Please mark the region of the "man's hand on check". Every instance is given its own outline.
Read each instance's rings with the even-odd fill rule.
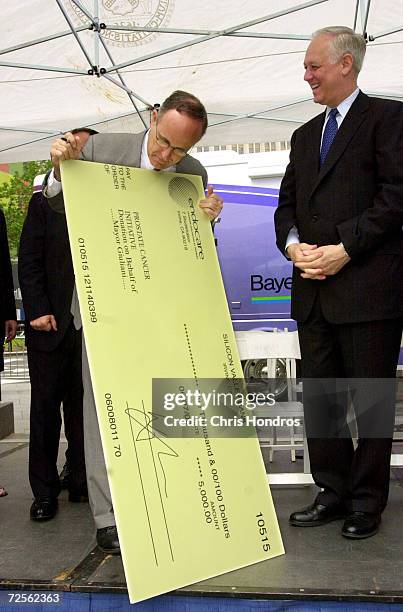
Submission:
[[[60,173],[60,162],[71,159],[78,159],[84,145],[80,141],[79,136],[74,135],[70,132],[67,132],[63,137],[59,138],[52,143],[50,151],[50,155],[54,170],[55,179],[59,181],[61,180]]]
[[[213,220],[217,218],[221,212],[223,205],[223,199],[214,193],[213,187],[209,184],[206,198],[202,199],[199,203],[200,208],[207,214],[210,220]]]

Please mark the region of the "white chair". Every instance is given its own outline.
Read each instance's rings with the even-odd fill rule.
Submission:
[[[271,414],[286,419],[303,419],[303,403],[297,399],[296,372],[296,360],[300,358],[300,352],[297,332],[278,331],[274,332],[248,331],[250,332],[235,332],[240,360],[259,359],[267,359],[267,368],[268,378],[275,378],[276,366],[276,360],[281,359],[285,361],[287,380],[287,401],[276,402],[275,407],[271,407]],[[269,484],[312,484],[313,480],[310,473],[308,452],[305,437],[299,441],[296,436],[294,427],[290,427],[289,443],[279,442],[274,426],[272,436],[266,436],[260,439],[261,448],[269,448],[270,460],[275,449],[289,449],[291,453],[291,460],[295,460],[295,450],[303,447],[304,455],[304,473],[291,473],[268,474]],[[269,411],[266,405],[253,410],[256,417],[267,417]]]
[[[267,359],[267,366],[268,378],[275,378],[276,368],[276,360],[281,359],[285,360],[288,384],[287,386],[288,402],[276,402],[276,413],[280,416],[299,417],[303,415],[303,405],[297,398],[297,390],[295,385],[296,375],[296,360],[300,358],[300,352],[297,332],[270,332],[250,331],[250,332],[235,332],[240,358],[242,360],[259,359]],[[304,452],[304,473],[268,474],[270,484],[311,484],[313,480],[310,474],[309,457],[305,437],[303,444]],[[286,444],[278,444],[275,429],[272,438],[260,441],[262,448],[269,448],[271,458],[274,449],[290,448],[292,453],[301,446],[291,434],[290,442]],[[396,404],[395,432],[394,439],[398,443],[402,441],[401,428],[403,424],[403,399],[400,392]],[[392,453],[391,460],[391,467],[403,467],[403,453]],[[403,366],[399,365],[397,369],[398,381],[402,379]],[[258,411],[259,415],[263,415],[264,411]],[[401,345],[403,349],[403,335]]]

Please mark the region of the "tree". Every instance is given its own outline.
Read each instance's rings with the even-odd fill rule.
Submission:
[[[17,258],[20,235],[30,199],[32,194],[32,185],[35,176],[46,172],[51,166],[51,161],[33,161],[24,163],[23,170],[21,174],[17,172],[9,181],[0,186],[0,205],[6,217],[8,237],[11,257],[13,260]]]

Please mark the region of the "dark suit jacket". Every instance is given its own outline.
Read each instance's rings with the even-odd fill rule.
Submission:
[[[3,211],[0,208],[0,335],[1,339],[0,348],[0,371],[4,370],[3,353],[3,346],[5,325],[5,321],[10,320],[16,320],[16,313],[12,272],[9,249],[7,235],[6,223]]]
[[[146,131],[138,134],[122,133],[97,134],[90,137],[80,156],[82,160],[89,161],[134,167],[140,167],[142,144]],[[202,177],[204,187],[207,187],[207,172],[200,162],[187,154],[176,166],[177,173],[198,175]],[[64,204],[62,192],[60,194],[49,199],[49,203],[53,210],[60,213],[64,213]],[[47,184],[45,178],[44,186]]]
[[[74,276],[65,217],[53,211],[40,191],[31,197],[20,240],[18,270],[23,302],[26,318],[25,330],[27,345],[34,350],[51,351],[57,347],[63,338],[72,318],[70,311],[74,282]],[[59,330],[49,332],[33,330],[29,324],[30,321],[47,314],[54,314]]]
[[[348,323],[395,318],[403,315],[403,276],[402,272],[403,252],[402,228],[403,218],[403,103],[369,97],[360,92],[342,123],[323,166],[319,169],[319,151],[325,112],[316,117],[295,131],[291,143],[290,161],[281,185],[278,208],[274,214],[278,248],[284,253],[288,232],[295,224],[299,233],[300,241],[321,245],[342,243],[352,259],[339,273],[322,281],[302,279],[299,270],[294,268],[291,315],[298,321],[305,321],[318,294],[324,316],[330,323]]]

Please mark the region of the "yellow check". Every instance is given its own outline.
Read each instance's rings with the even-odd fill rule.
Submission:
[[[186,423],[193,417],[191,435],[166,434],[176,412],[169,412],[169,401],[152,398],[153,380],[175,381],[189,379],[201,395],[205,379],[222,379],[230,382],[243,377],[210,225],[207,216],[197,207],[203,191],[200,177],[78,161],[62,163],[63,189],[76,281],[102,440],[129,594],[132,603],[282,554],[284,550],[260,452],[256,437],[219,437],[203,422],[204,408],[180,386],[166,398],[177,401]]]

